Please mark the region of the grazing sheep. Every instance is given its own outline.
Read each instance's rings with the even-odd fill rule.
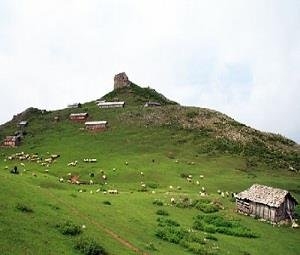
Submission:
[[[76,161],[68,163],[67,166],[76,166],[78,162],[77,159]]]
[[[37,177],[37,174],[36,173],[32,173],[32,176]]]
[[[82,225],[82,229],[85,229],[87,227],[84,225]]]
[[[25,167],[25,164],[24,163],[20,163],[21,166]]]
[[[171,204],[175,204],[175,198],[173,196],[170,200]]]
[[[171,185],[168,187],[171,189],[173,189],[173,186]]]
[[[218,189],[217,192],[219,194],[221,194],[221,190]]]
[[[156,193],[153,189],[151,193],[154,194]]]
[[[93,180],[89,180],[89,184],[92,185],[94,184]]]
[[[142,188],[146,188],[146,184],[144,183],[142,183],[141,186]]]
[[[126,160],[125,165],[128,165],[128,162]]]
[[[175,160],[175,163],[179,163],[179,160]]]
[[[50,171],[47,169],[45,169],[45,172],[48,173]]]
[[[204,175],[202,175],[198,176],[202,179],[204,178]]]
[[[4,169],[8,169],[8,166],[5,166]]]
[[[62,177],[59,179],[59,183],[60,181],[61,183],[65,181],[64,180]]]
[[[198,185],[201,183],[197,180],[196,183]]]
[[[181,186],[177,186],[177,190],[181,190]]]
[[[203,187],[201,188],[204,193],[205,191],[205,187]]]
[[[202,196],[206,196],[206,193],[204,192],[199,191],[201,192],[199,192],[200,196],[204,197]]]
[[[225,193],[223,192],[221,192],[222,199],[223,198],[225,197]]]
[[[107,180],[107,176],[106,175],[102,175],[102,179],[105,180]]]
[[[90,194],[93,194],[93,191],[91,189]]]
[[[192,179],[194,177],[190,174],[189,173],[188,178]]]
[[[52,163],[53,159],[51,158],[46,158],[44,161],[48,163]],[[30,159],[33,160],[37,160],[35,159]]]
[[[193,181],[192,180],[192,179],[188,177],[185,179],[189,182]]]
[[[109,190],[107,191],[109,195],[110,194],[118,194],[118,190],[114,189],[113,190]]]
[[[116,168],[111,169],[114,171],[116,171]]]
[[[143,176],[144,176],[144,174],[141,170],[140,175]]]
[[[229,198],[229,192],[227,191],[225,193],[227,198],[228,196]]]
[[[98,189],[97,188],[96,193],[100,192],[100,189]]]

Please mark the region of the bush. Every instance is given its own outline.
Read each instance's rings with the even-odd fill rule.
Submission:
[[[180,224],[174,220],[170,219],[165,219],[167,218],[158,217],[160,218],[157,218],[158,223],[159,221],[158,226],[164,227],[165,226],[176,226],[174,227],[180,226]]]
[[[254,233],[249,229],[243,226],[239,223],[235,221],[229,220],[227,220],[220,216],[216,215],[198,215],[195,220],[192,228],[210,233],[219,233],[227,235],[236,236],[241,237],[254,238],[258,237],[258,235]]]
[[[157,216],[158,215],[167,216],[170,214],[168,212],[162,209],[160,209],[156,211]]]
[[[86,255],[105,255],[107,254],[104,248],[100,245],[93,239],[89,238],[81,238],[76,241],[74,248],[78,250],[82,253]]]
[[[111,205],[111,202],[107,200],[106,200],[102,202],[104,205]]]
[[[187,232],[187,231],[184,230],[180,228],[175,227],[171,227],[167,226],[169,227],[160,227],[156,229],[156,231],[155,235],[159,238],[166,241],[177,244],[183,239]]]
[[[62,223],[56,225],[56,227],[59,231],[60,232],[64,235],[68,235],[75,236],[81,234],[82,232],[81,226],[75,224],[70,221],[66,221]]]
[[[149,188],[153,189],[157,189],[159,186],[159,184],[155,183],[148,183],[146,184]]]
[[[197,207],[195,208],[205,213],[213,213],[218,211],[219,210],[217,205],[212,204],[200,203],[198,202],[195,207]]]
[[[26,205],[22,203],[18,203],[16,206],[16,209],[22,212],[27,213],[32,213],[33,211],[33,209]]]
[[[156,198],[153,202],[153,205],[162,206],[163,206],[163,202],[157,199]]]

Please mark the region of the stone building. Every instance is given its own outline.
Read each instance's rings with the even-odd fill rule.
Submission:
[[[129,87],[131,83],[128,78],[128,77],[125,72],[121,72],[123,73],[116,74],[114,77],[114,89],[124,88],[125,87]]]

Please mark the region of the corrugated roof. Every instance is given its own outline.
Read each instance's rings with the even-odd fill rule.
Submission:
[[[237,194],[236,198],[241,199],[245,199],[258,203],[264,204],[273,207],[278,207],[284,202],[286,195],[290,193],[286,190],[271,187],[257,184],[253,184],[250,188]]]
[[[107,124],[107,121],[89,121],[84,123],[86,124],[84,125],[100,125]]]
[[[123,101],[119,101],[121,102],[118,101],[116,102],[100,102],[99,101],[98,106],[103,106],[118,105],[123,105],[126,103]]]
[[[88,115],[88,113],[71,113],[70,116],[84,116]]]

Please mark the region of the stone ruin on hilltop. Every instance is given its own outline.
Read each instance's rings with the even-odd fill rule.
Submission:
[[[123,73],[116,74],[114,77],[114,89],[124,88],[125,87],[129,87],[131,83],[128,78],[128,77],[125,72],[121,72]]]

